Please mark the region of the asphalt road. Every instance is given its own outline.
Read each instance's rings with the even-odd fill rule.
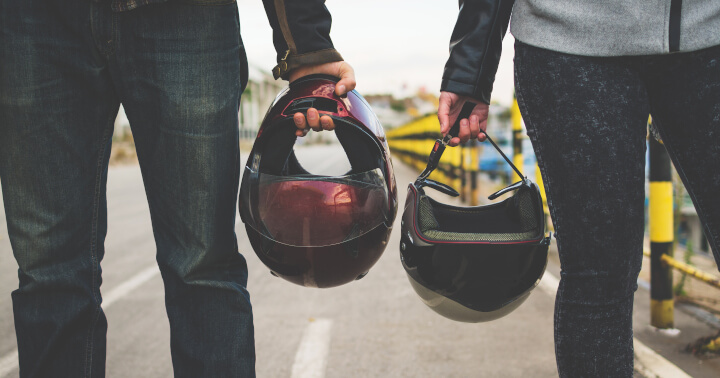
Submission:
[[[547,377],[556,376],[552,340],[552,299],[541,292],[536,293],[514,314],[495,322],[477,325],[457,323],[444,319],[425,307],[412,290],[399,261],[399,234],[396,230],[383,257],[364,279],[333,289],[312,289],[296,286],[272,276],[257,258],[251,248],[242,224],[238,219],[237,231],[241,252],[247,257],[250,273],[248,286],[254,308],[258,377],[281,377],[300,376],[304,365],[306,376],[325,377],[518,377],[522,376]],[[172,377],[172,370],[169,349],[169,328],[164,307],[162,279],[155,269],[155,249],[148,210],[139,169],[135,166],[111,167],[108,180],[109,230],[106,241],[106,255],[102,263],[104,280],[102,288],[109,325],[108,335],[107,372],[108,377]],[[7,359],[16,349],[10,294],[17,286],[17,266],[13,258],[2,212],[0,219],[0,360],[6,357],[5,368],[13,366]],[[308,167],[315,167],[314,173],[339,174],[348,167],[336,145],[300,149],[300,160]],[[396,162],[396,172],[402,204],[404,200],[404,186],[416,173]],[[6,376],[17,377],[17,369],[10,369]],[[112,301],[108,307],[108,295]]]
[[[553,342],[553,290],[536,290],[520,308],[508,316],[494,322],[479,324],[457,323],[441,317],[424,306],[412,290],[399,261],[399,217],[386,253],[364,279],[334,289],[313,289],[296,286],[271,275],[254,254],[239,218],[236,228],[241,252],[247,258],[249,269],[249,288],[254,310],[258,377],[556,377]],[[172,377],[169,347],[169,328],[164,307],[162,281],[155,267],[155,249],[148,210],[139,169],[135,166],[111,167],[108,180],[109,231],[106,241],[106,255],[102,264],[104,281],[102,289],[109,324],[107,358],[107,377]],[[16,263],[13,259],[5,225],[4,213],[0,213],[0,372],[0,378],[18,376],[12,357],[16,348],[10,294],[17,286]],[[348,168],[338,146],[315,146],[299,150],[299,160],[314,173],[337,174]],[[405,185],[418,174],[397,161],[395,166],[401,204],[405,202]],[[557,266],[551,264],[549,271],[557,271]]]

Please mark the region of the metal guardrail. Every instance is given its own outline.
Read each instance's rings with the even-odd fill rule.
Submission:
[[[712,274],[704,272],[680,261],[679,261],[668,255],[663,255],[659,258],[664,264],[689,276],[705,283],[709,285],[720,289],[720,278]],[[644,256],[649,257],[651,256],[650,251],[643,251]]]
[[[434,145],[436,139],[441,137],[439,122],[436,115],[427,115],[400,127],[390,130],[386,134],[386,138],[394,156],[421,171],[425,168],[428,156]],[[436,170],[430,174],[430,178],[447,183],[456,188],[462,187],[462,179],[464,172],[463,152],[461,148],[449,148],[442,156]]]

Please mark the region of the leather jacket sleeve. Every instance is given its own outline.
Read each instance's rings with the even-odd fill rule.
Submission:
[[[277,54],[278,65],[272,70],[275,79],[282,78],[287,80],[290,72],[300,66],[320,64],[329,62],[342,61],[342,56],[335,50],[331,39],[329,35],[332,21],[330,13],[325,5],[325,0],[263,0],[266,13],[273,31],[273,41]]]
[[[502,46],[502,41],[508,26],[514,0],[460,0],[460,12],[451,38],[450,49],[450,56],[445,66],[440,90],[472,97],[489,105],[493,85],[500,58]]]

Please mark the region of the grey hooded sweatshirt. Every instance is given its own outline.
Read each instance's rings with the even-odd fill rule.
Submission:
[[[685,52],[720,45],[720,0],[515,0],[510,28],[515,38],[529,45],[571,54],[591,56],[615,56],[660,54],[680,51]]]

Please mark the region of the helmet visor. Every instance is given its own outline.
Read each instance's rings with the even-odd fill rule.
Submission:
[[[339,176],[319,176],[311,175],[279,176],[261,173],[246,167],[245,173],[248,177],[248,189],[243,200],[247,213],[246,224],[272,241],[292,246],[317,247],[333,245],[349,241],[364,235],[389,219],[388,190],[380,168],[364,172]]]

